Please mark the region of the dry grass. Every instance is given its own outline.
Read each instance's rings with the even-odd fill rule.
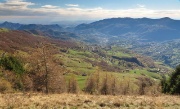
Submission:
[[[34,93],[32,94],[25,94],[18,93],[14,94],[0,94],[0,108],[5,109],[56,109],[85,109],[83,108],[90,109],[102,109],[100,108],[109,109],[119,109],[117,108],[126,109],[179,109],[180,105],[180,96],[171,96],[167,95],[157,96],[111,96],[93,95],[77,94],[51,94],[47,95]]]

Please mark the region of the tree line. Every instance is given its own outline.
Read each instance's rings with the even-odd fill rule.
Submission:
[[[47,94],[50,93],[61,93],[65,92],[70,93],[77,93],[82,92],[92,94],[113,95],[117,95],[121,94],[125,95],[130,94],[138,94],[142,95],[147,94],[144,92],[150,92],[150,94],[157,94],[159,90],[156,90],[152,91],[153,87],[158,87],[158,85],[154,84],[156,83],[149,78],[143,77],[136,78],[139,81],[131,82],[130,79],[125,77],[121,78],[121,79],[112,74],[104,73],[97,69],[96,72],[92,73],[88,78],[85,85],[84,89],[81,91],[79,88],[75,75],[73,74],[67,79],[65,79],[63,74],[61,73],[65,71],[65,70],[59,66],[53,66],[53,64],[45,63],[44,56],[42,61],[37,60],[37,61],[33,60],[33,67],[28,64],[26,64],[23,68],[23,64],[19,61],[17,57],[11,56],[7,56],[2,58],[1,57],[0,64],[4,70],[1,74],[1,79],[3,78],[2,77],[6,80],[6,84],[5,84],[0,84],[0,90],[1,92],[5,91],[9,88],[9,84],[7,84],[8,83],[10,83],[12,88],[17,91],[21,91],[26,92],[31,91],[38,92],[42,92]],[[8,72],[8,71],[12,71],[13,72]]]

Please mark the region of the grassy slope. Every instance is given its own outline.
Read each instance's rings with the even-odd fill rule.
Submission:
[[[5,28],[0,28],[0,32],[9,32],[9,30]]]
[[[69,94],[56,94],[46,95],[34,93],[32,94],[25,94],[18,93],[14,94],[0,94],[0,108],[15,109],[20,109],[18,108],[27,109],[39,109],[50,108],[75,109],[97,109],[101,108],[108,109],[116,108],[127,109],[178,109],[180,106],[180,100],[179,96],[170,96],[166,95],[156,96],[108,96],[96,95],[76,94],[77,95]]]
[[[85,45],[78,45],[74,43],[70,42],[58,41],[48,39],[41,37],[30,35],[24,32],[14,31],[9,31],[11,32],[5,31],[0,33],[0,55],[6,51],[10,53],[13,53],[19,56],[26,58],[32,54],[29,54],[29,50],[32,50],[38,42],[42,42],[51,43],[55,44],[60,49],[64,49],[68,51],[64,52],[61,51],[59,54],[54,54],[54,58],[61,60],[63,64],[67,71],[65,76],[67,79],[71,77],[71,73],[74,73],[78,83],[80,89],[84,89],[88,76],[82,76],[83,73],[89,75],[92,73],[97,71],[97,65],[101,73],[104,74],[106,73],[114,75],[119,79],[121,83],[126,84],[123,82],[128,80],[133,83],[130,84],[131,88],[136,88],[135,81],[136,83],[136,78],[145,76],[154,79],[158,82],[161,77],[159,73],[154,73],[147,70],[152,69],[148,67],[143,67],[135,65],[135,68],[129,67],[118,63],[121,61],[114,59],[112,60],[111,56],[124,57],[129,58],[136,57],[136,54],[121,48],[115,47],[108,50],[102,48],[98,48],[99,52],[94,52],[90,50],[84,49],[78,49],[73,47],[81,47]],[[125,109],[130,108],[134,109],[135,108],[158,108],[169,109],[176,108],[180,107],[180,98],[177,96],[108,96],[93,95],[79,94],[75,95],[71,94],[52,94],[46,95],[34,93],[35,94],[27,94],[16,93],[12,94],[0,94],[0,108],[12,108],[16,109],[21,108],[25,109],[48,108],[66,108],[75,109],[80,108],[78,109],[87,108],[91,109],[104,108],[106,109],[111,108],[120,108]],[[99,63],[103,61],[106,62],[108,67],[114,69],[117,67],[121,69],[118,71],[109,71],[100,65],[99,64],[93,65],[95,63]],[[132,63],[122,61],[127,65]],[[1,75],[1,67],[0,69],[0,77]]]
[[[69,50],[69,51],[66,55],[66,52],[61,59],[62,60],[63,60],[68,69],[75,72],[80,75],[77,75],[77,80],[79,84],[80,89],[83,89],[85,85],[87,78],[87,76],[80,76],[84,73],[88,74],[92,73],[96,71],[96,68],[92,66],[92,64],[85,61],[83,60],[86,59],[88,56],[88,59],[98,62],[99,62],[103,59],[100,58],[98,59],[93,58],[93,53],[91,52],[85,51],[85,52],[74,50]],[[102,71],[103,69],[100,71],[103,73],[110,73],[114,75],[116,75],[117,78],[122,79],[124,77],[128,78],[132,80],[133,79],[141,76],[145,76],[159,81],[161,78],[160,74],[148,71],[147,68],[139,68],[132,70],[128,70],[127,72],[121,73],[123,72],[118,72]],[[111,55],[112,52],[114,56],[114,54],[120,57],[125,57],[125,56],[129,57],[134,55],[133,54],[129,54],[122,51],[115,50],[117,51],[114,53],[114,48],[112,51],[108,51],[108,55]],[[109,65],[113,65],[113,63],[109,63]],[[122,68],[124,67],[119,66]],[[117,65],[117,63],[114,64]],[[124,68],[125,70],[125,67]]]
[[[19,55],[25,57],[30,55],[32,54],[28,54],[28,51],[35,47],[35,45],[36,45],[40,42],[52,43],[59,47],[59,49],[64,49],[68,47],[70,48],[65,52],[61,52],[60,54],[56,54],[55,57],[63,62],[64,66],[67,70],[67,73],[73,73],[77,74],[77,79],[80,87],[82,90],[84,86],[87,78],[87,76],[81,76],[82,74],[86,74],[88,75],[96,71],[96,66],[100,66],[98,67],[100,68],[102,73],[110,73],[115,75],[119,78],[126,77],[132,79],[139,76],[146,76],[155,79],[159,79],[162,77],[157,73],[155,73],[147,71],[147,67],[142,68],[142,67],[136,65],[134,70],[131,68],[127,66],[128,65],[124,66],[122,64],[118,64],[120,61],[116,59],[113,59],[113,62],[109,61],[112,60],[111,56],[124,57],[134,57],[137,55],[136,54],[121,48],[115,46],[110,49],[107,50],[99,47],[97,50],[100,52],[92,52],[91,50],[83,49],[74,49],[73,47],[79,46],[81,47],[85,45],[78,45],[71,42],[68,42],[53,40],[41,37],[31,35],[25,32],[19,31],[9,31],[11,32],[6,31],[8,32],[3,32],[1,33],[0,42],[0,51],[1,55],[3,50],[4,51],[12,52],[16,51],[16,55]],[[100,67],[102,67],[100,62],[102,62],[103,61],[107,63],[107,64],[108,65],[103,68]],[[109,68],[113,69],[118,68],[122,70],[120,70],[111,71],[104,69],[104,68]],[[122,72],[122,71],[128,69],[128,71],[123,73]],[[100,64],[95,64],[97,65],[93,66],[94,63],[100,63]],[[123,61],[123,63],[128,64],[130,64],[129,63]]]

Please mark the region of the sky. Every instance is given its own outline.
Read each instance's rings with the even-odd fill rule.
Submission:
[[[7,21],[19,23],[36,23],[47,24],[60,21],[78,21],[99,20],[109,18],[125,17],[140,18],[144,17],[151,18],[155,18],[169,17],[173,19],[177,19],[180,20],[180,0],[0,0],[0,22]]]

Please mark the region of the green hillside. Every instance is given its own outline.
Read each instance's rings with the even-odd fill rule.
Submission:
[[[15,83],[13,81],[17,75],[9,72],[15,72],[10,69],[5,69],[2,65],[1,70],[1,78],[5,79],[9,83],[17,90],[18,88],[23,87],[27,90],[43,90],[44,85],[45,83],[38,82],[37,79],[41,80],[43,78],[46,80],[42,75],[49,75],[51,80],[47,83],[57,84],[56,82],[63,80],[61,74],[65,78],[67,85],[71,83],[74,84],[77,82],[79,89],[84,90],[84,89],[88,83],[89,78],[98,72],[101,74],[100,79],[101,83],[103,83],[103,79],[108,75],[109,81],[113,81],[110,79],[116,78],[120,83],[118,84],[125,84],[121,81],[131,81],[132,87],[138,87],[137,82],[142,80],[140,78],[148,78],[158,83],[164,74],[168,74],[171,70],[167,67],[159,64],[150,58],[135,53],[129,50],[116,46],[108,46],[86,45],[82,43],[49,39],[44,37],[31,35],[25,32],[18,31],[2,32],[1,34],[5,37],[1,37],[1,42],[7,43],[6,47],[4,47],[4,43],[0,44],[0,53],[2,54],[1,58],[6,57],[12,56],[16,58],[22,62],[25,69],[25,75],[21,78]],[[21,87],[23,82],[30,85]],[[8,74],[11,79],[6,79]],[[52,85],[52,91],[53,87],[57,87]],[[33,82],[33,85],[29,84]],[[26,78],[26,80],[22,79]],[[17,84],[21,84],[20,86]],[[38,42],[41,41],[41,43]]]

